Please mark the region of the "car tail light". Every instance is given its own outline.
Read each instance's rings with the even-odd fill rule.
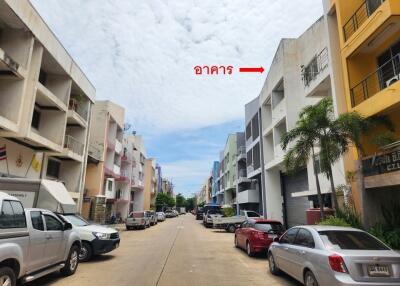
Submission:
[[[333,254],[329,256],[329,263],[332,270],[336,272],[344,273],[348,273],[348,272],[347,268],[343,259],[340,255],[336,254]]]

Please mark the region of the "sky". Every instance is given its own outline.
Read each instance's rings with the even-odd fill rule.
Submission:
[[[189,196],[198,191],[210,173],[213,161],[219,159],[219,151],[223,149],[228,134],[244,130],[244,105],[260,93],[267,73],[243,74],[236,72],[239,67],[264,67],[267,72],[281,38],[297,37],[322,15],[322,0],[117,0],[30,0],[35,7],[96,88],[96,98],[111,100],[126,108],[126,120],[138,134],[143,135],[148,157],[154,157],[161,166],[163,175],[173,181],[176,192]],[[196,76],[193,69],[198,65],[230,65],[234,67],[233,75],[208,75]]]

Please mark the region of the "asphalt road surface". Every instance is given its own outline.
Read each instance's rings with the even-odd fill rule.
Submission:
[[[171,219],[145,230],[121,232],[121,246],[109,254],[96,257],[90,262],[80,264],[75,275],[65,278],[61,277],[58,273],[52,274],[29,284],[29,286],[43,286],[47,285],[66,286],[104,285],[133,286],[215,286],[234,285],[252,286],[261,285],[301,285],[286,275],[279,277],[272,276],[268,271],[266,258],[264,254],[254,258],[248,257],[244,251],[235,248],[233,242],[233,234],[222,231],[204,228],[200,221],[196,221],[194,215],[189,214]]]

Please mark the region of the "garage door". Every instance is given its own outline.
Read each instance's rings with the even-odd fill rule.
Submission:
[[[309,187],[308,184],[307,169],[294,175],[289,176],[284,174],[282,176],[282,188],[284,199],[284,218],[285,216],[287,226],[290,227],[298,225],[302,225],[306,224],[306,211],[310,206],[310,204],[307,197],[292,197],[292,193],[307,191]]]

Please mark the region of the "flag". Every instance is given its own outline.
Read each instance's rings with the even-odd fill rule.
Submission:
[[[39,160],[36,159],[36,155],[34,155],[32,161],[31,165],[33,169],[37,172],[39,172],[41,168],[41,162],[40,164]]]
[[[5,160],[7,159],[6,148],[5,144],[3,147],[0,147],[0,161]]]

